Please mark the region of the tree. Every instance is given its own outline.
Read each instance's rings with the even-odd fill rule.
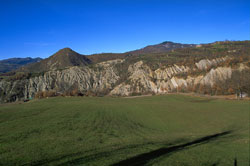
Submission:
[[[244,92],[245,93],[250,94],[250,70],[248,69],[246,69],[241,71],[237,70],[232,73],[232,77],[231,79],[233,87],[235,87],[237,95],[238,96],[241,98]]]
[[[229,95],[230,94],[234,94],[234,92],[233,88],[230,87],[228,90]]]
[[[78,88],[76,88],[71,91],[71,96],[78,96]]]
[[[204,93],[205,88],[204,90],[204,84],[200,84],[199,88],[199,92],[202,93]]]
[[[216,95],[221,94],[222,94],[222,88],[219,86],[217,86],[216,91]]]

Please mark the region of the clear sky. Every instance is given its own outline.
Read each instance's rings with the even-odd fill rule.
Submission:
[[[228,39],[229,40],[249,40],[250,34],[250,0],[153,0],[51,0],[0,0],[0,59],[4,59],[14,57],[48,57],[60,49],[65,47],[69,47],[78,52],[84,54],[89,54],[105,52],[124,52],[140,48],[147,45],[160,43],[164,41],[171,41],[183,43],[205,43]]]

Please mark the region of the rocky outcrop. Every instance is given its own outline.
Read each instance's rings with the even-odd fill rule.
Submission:
[[[134,93],[165,93],[169,92],[178,91],[178,88],[186,88],[194,87],[194,85],[202,85],[211,87],[219,81],[225,81],[231,78],[232,72],[234,70],[242,70],[248,68],[248,67],[242,64],[238,68],[234,69],[230,67],[215,67],[224,61],[228,58],[220,58],[212,60],[203,60],[199,61],[196,69],[191,69],[187,66],[181,66],[175,65],[162,69],[158,69],[153,71],[146,65],[141,61],[138,62],[130,66],[129,69],[130,76],[128,79],[128,81],[121,84],[114,88],[110,93],[110,95],[130,95]],[[210,68],[212,64],[215,68],[210,69],[209,71],[203,74],[199,74],[195,76],[190,76],[186,73],[190,73],[208,69],[209,66]],[[186,76],[181,76],[182,73]]]
[[[225,80],[230,79],[232,74],[232,70],[231,67],[219,67],[215,69],[212,69],[202,78],[200,82],[201,84],[213,86],[217,81],[221,81]]]
[[[213,66],[215,66],[215,67],[222,62],[226,61],[226,60],[230,58],[226,56],[227,57],[218,58],[210,60],[208,59],[203,59],[196,63],[195,62],[196,67],[200,70],[205,70]]]
[[[168,67],[164,69],[157,69],[154,74],[154,78],[158,79],[159,80],[164,79],[171,78],[176,74],[185,73],[191,70],[189,69],[191,68],[184,66],[173,65],[172,67]]]
[[[126,96],[135,94],[158,93],[166,93],[176,91],[181,88],[185,88],[187,89],[196,85],[203,85],[212,87],[216,82],[230,79],[234,70],[242,70],[248,68],[246,65],[242,64],[237,68],[232,69],[231,67],[221,66],[220,64],[225,61],[229,57],[219,58],[211,60],[204,59],[194,64],[193,68],[189,66],[182,66],[174,64],[169,67],[163,67],[153,71],[149,66],[142,61],[139,61],[133,64],[129,65],[127,70],[128,76],[125,80],[121,81],[120,75],[117,64],[126,62],[124,60],[118,59],[99,63],[90,67],[91,66],[77,66],[71,67],[61,70],[53,70],[46,72],[42,75],[35,77],[13,81],[8,81],[4,80],[0,81],[0,101],[5,102],[16,101],[24,99],[33,98],[37,92],[54,90],[59,93],[62,93],[69,90],[76,89],[84,94],[89,91],[98,92],[102,92],[109,95]]]
[[[111,61],[95,65],[95,66],[91,68],[86,66],[87,67],[71,67],[67,69],[47,72],[43,75],[35,77],[29,79],[12,81],[0,81],[1,102],[4,102],[21,100],[22,99],[33,98],[37,92],[42,91],[47,91],[54,90],[60,93],[77,88],[81,92],[85,92],[89,90],[99,92],[106,90],[110,90],[110,89],[114,88],[115,84],[119,79],[118,73],[114,67],[114,64],[120,63],[124,62],[121,60],[114,60],[116,61]]]

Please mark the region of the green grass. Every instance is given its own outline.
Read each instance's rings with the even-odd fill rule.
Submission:
[[[159,96],[132,98],[90,97],[61,97],[37,100],[21,104],[10,104],[0,105],[0,165],[6,166],[21,165],[83,165],[98,166],[111,165],[130,158],[140,155],[150,152],[144,161],[146,165],[196,166],[229,165],[233,165],[235,156],[239,166],[249,166],[249,112],[250,106],[248,101],[219,100],[176,95]],[[223,132],[226,131],[233,131],[229,134],[225,135],[170,152],[164,153],[155,157],[153,151],[162,148],[167,148],[187,143],[203,137]]]

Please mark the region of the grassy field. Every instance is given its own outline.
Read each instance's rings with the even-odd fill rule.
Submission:
[[[167,165],[176,166],[224,166],[229,165],[233,166],[236,158],[238,166],[249,166],[249,117],[250,105],[249,101],[242,101],[202,98],[178,95],[165,95],[163,96],[157,96],[134,98],[88,97],[61,97],[37,100],[31,101],[27,103],[17,104],[8,104],[0,105],[0,165],[6,166],[21,165],[80,165],[99,166],[112,165],[127,166],[136,165],[140,166],[144,165],[163,166]]]

